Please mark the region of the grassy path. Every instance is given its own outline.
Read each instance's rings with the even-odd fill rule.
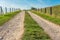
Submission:
[[[44,31],[40,26],[39,28],[39,26],[30,16],[26,11],[25,18],[25,32],[22,40],[50,40],[50,38]]]
[[[0,15],[0,26],[2,26],[2,25],[13,17],[21,11],[15,11],[17,12],[13,12],[2,15]]]
[[[60,26],[48,21],[37,15],[31,12],[28,12],[31,16],[39,25],[40,26],[43,28],[46,33],[48,33],[52,40],[60,40]]]
[[[13,18],[6,23],[4,25],[0,26],[0,40],[21,40],[22,36],[24,32],[24,22],[25,12],[23,11],[19,13],[15,16],[13,17],[15,18]]]
[[[31,11],[34,13],[43,18],[56,24],[60,25],[60,18],[53,17],[40,12],[35,11]]]

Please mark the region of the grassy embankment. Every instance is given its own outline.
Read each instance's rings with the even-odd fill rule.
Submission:
[[[25,16],[25,23],[24,21],[25,25],[24,28],[25,26],[25,32],[23,37],[22,40],[50,40],[50,38],[44,31],[40,26],[39,28],[39,25],[32,19],[28,13],[26,13]]]
[[[60,25],[60,18],[55,17],[47,15],[43,13],[35,11],[30,11],[38,15],[43,18],[56,24]]]
[[[21,11],[17,11],[15,12],[7,13],[3,15],[0,15],[0,26],[1,26],[6,22],[16,15],[16,14],[20,12]]]

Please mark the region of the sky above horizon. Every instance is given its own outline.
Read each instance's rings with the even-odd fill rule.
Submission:
[[[30,9],[32,7],[40,8],[52,6],[56,5],[60,5],[60,0],[0,0],[0,6],[5,7],[10,7],[15,8],[26,9]]]

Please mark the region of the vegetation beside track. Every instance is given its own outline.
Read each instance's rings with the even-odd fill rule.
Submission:
[[[7,13],[3,15],[0,15],[0,26],[1,26],[6,22],[8,21],[13,17],[21,11],[17,11],[13,12]]]
[[[56,24],[60,25],[60,18],[52,17],[54,16],[47,15],[43,13],[35,11],[30,11],[38,15],[43,18]]]
[[[25,26],[25,32],[23,37],[22,40],[50,40],[50,36],[49,38],[48,34],[46,34],[42,28],[33,20],[27,12],[26,11],[25,18],[25,23],[24,21],[25,25],[24,28]]]

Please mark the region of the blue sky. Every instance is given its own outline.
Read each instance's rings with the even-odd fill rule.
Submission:
[[[41,8],[50,6],[59,5],[60,5],[60,0],[0,0],[0,6],[5,7],[10,7],[15,8],[28,9],[32,7]]]

